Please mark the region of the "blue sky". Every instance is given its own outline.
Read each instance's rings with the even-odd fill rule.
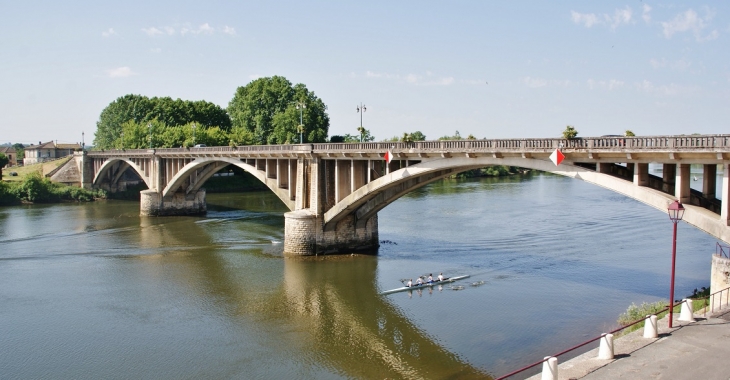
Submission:
[[[0,5],[0,142],[79,141],[84,131],[86,144],[91,143],[100,111],[118,97],[128,94],[211,101],[226,108],[237,87],[263,76],[282,75],[293,83],[303,83],[326,103],[331,120],[330,134],[355,134],[360,121],[356,106],[362,101],[367,107],[363,123],[378,140],[419,130],[431,140],[457,131],[483,138],[558,137],[567,124],[574,125],[582,137],[622,133],[629,128],[638,135],[730,133],[730,2],[671,2],[501,1],[444,1],[298,2],[172,1],[78,2],[3,1]]]

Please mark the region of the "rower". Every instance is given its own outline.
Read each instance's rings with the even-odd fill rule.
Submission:
[[[442,273],[440,273],[438,277],[437,276],[438,281],[444,281],[444,277]]]
[[[406,287],[412,287],[413,283],[412,284],[412,279],[409,279],[407,283],[406,282]]]
[[[421,277],[418,277],[416,281],[416,285],[419,286],[423,285],[423,281]]]
[[[429,274],[428,278],[427,279],[427,283],[429,283],[429,284],[433,282],[433,279],[432,274]]]

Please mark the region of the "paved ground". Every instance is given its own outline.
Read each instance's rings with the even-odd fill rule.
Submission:
[[[591,380],[614,379],[719,379],[726,380],[730,379],[730,310],[726,310],[711,317],[705,318],[698,317],[696,322],[674,322],[674,328],[669,330],[666,318],[658,321],[659,339],[643,339],[643,329],[614,340],[615,360],[597,360],[597,348],[564,363],[559,363],[558,373],[559,379],[580,379]],[[538,374],[530,379],[541,379]]]

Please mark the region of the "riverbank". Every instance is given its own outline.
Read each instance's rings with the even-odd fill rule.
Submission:
[[[658,338],[644,338],[642,330],[632,332],[614,341],[614,359],[606,360],[598,359],[598,347],[592,350],[558,365],[559,378],[583,379],[650,378],[679,378],[726,379],[725,366],[726,359],[730,352],[730,348],[726,343],[726,338],[730,331],[730,313],[727,309],[708,316],[695,316],[696,322],[673,321],[674,328],[668,328],[668,318],[659,319],[657,323]],[[538,374],[528,379],[540,379],[542,375]]]

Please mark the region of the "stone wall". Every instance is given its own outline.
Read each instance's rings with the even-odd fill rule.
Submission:
[[[712,260],[710,294],[713,294],[722,290],[730,287],[730,259],[724,257],[720,255],[713,255]],[[728,292],[722,293],[722,305],[726,305],[728,300]],[[714,309],[713,300],[711,296],[710,301],[711,303],[710,310]],[[718,294],[714,302],[720,304],[719,296]]]
[[[331,227],[323,225],[323,217],[314,215],[310,210],[304,209],[285,214],[285,230],[284,255],[291,256],[326,254],[369,253],[376,253],[379,246],[378,222],[377,215],[370,218],[362,227],[358,227],[354,215],[350,215]]]

